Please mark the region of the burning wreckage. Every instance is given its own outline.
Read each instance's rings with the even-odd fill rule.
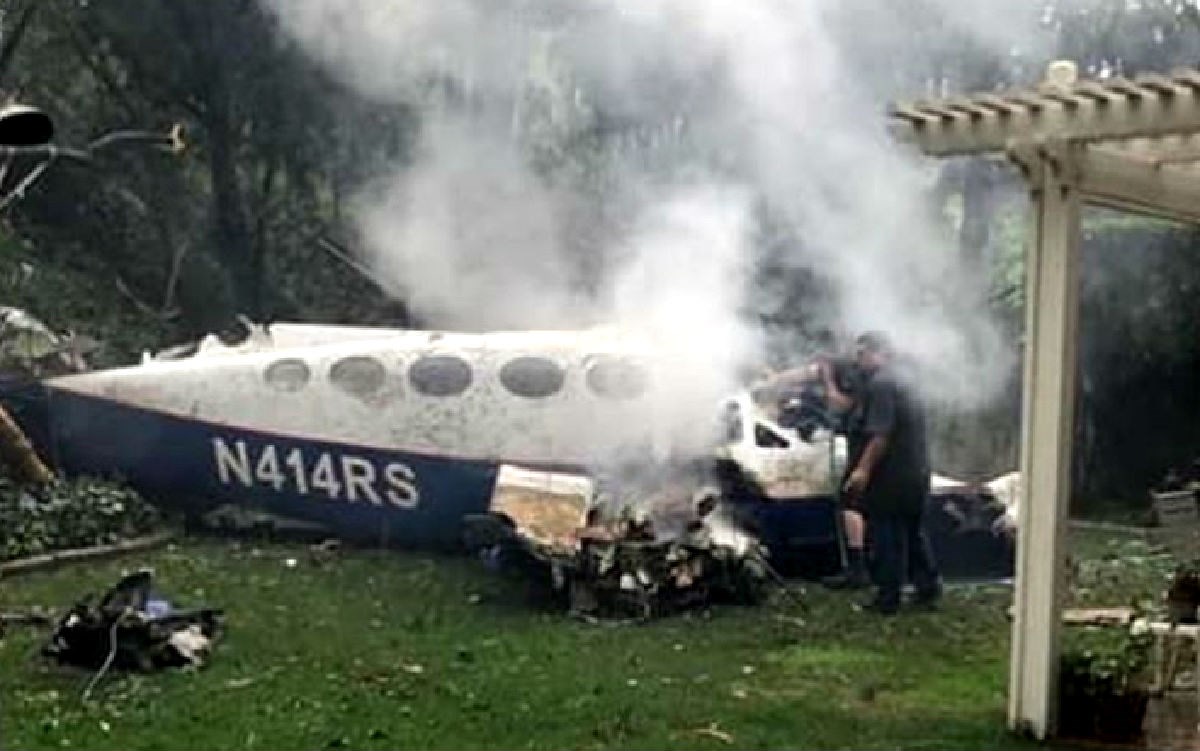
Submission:
[[[224,504],[306,524],[331,537],[414,546],[460,546],[464,538],[506,539],[508,550],[522,549],[560,581],[577,609],[643,613],[680,606],[699,594],[752,598],[771,571],[761,550],[769,549],[771,566],[787,574],[835,574],[842,564],[840,520],[835,490],[845,459],[845,441],[821,424],[798,430],[778,407],[746,392],[720,403],[710,452],[701,458],[702,471],[650,482],[630,482],[627,473],[611,473],[620,483],[593,476],[596,456],[652,456],[661,439],[653,431],[664,379],[655,379],[653,345],[612,329],[474,334],[283,323],[260,327],[247,322],[248,336],[232,345],[211,336],[195,344],[144,357],[136,366],[48,377],[24,385],[17,400],[10,389],[5,402],[40,451],[64,473],[122,477],[149,499],[201,516]],[[1015,475],[983,487],[936,478],[934,492],[934,546],[940,558],[953,559],[952,548],[995,551],[1002,568],[1011,566],[1011,532],[1015,509]],[[570,506],[560,504],[562,483],[575,488]],[[631,494],[663,498],[629,503]]]
[[[767,548],[736,521],[722,505],[718,488],[698,482],[699,474],[681,471],[667,478],[624,486],[626,490],[600,489],[590,478],[525,470],[502,466],[490,514],[469,516],[465,521],[467,546],[495,565],[509,567],[546,584],[550,594],[573,614],[585,618],[646,619],[717,601],[755,605],[765,597],[770,585],[781,580],[769,565]]]

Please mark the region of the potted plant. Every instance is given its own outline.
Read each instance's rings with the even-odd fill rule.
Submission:
[[[1083,738],[1122,743],[1140,738],[1150,694],[1150,652],[1153,638],[1147,633],[1134,633],[1129,628],[1106,626],[1088,626],[1066,630],[1060,661],[1059,707],[1059,734],[1064,737]]]

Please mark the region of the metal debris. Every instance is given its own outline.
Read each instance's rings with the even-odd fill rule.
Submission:
[[[642,620],[720,602],[754,604],[762,601],[773,581],[764,546],[734,523],[719,507],[719,491],[675,475],[650,490],[631,491],[628,485],[617,491],[610,486],[587,500],[588,478],[528,472],[502,472],[491,514],[468,518],[468,545],[490,561],[506,561],[541,571],[548,579],[552,591],[573,615],[590,620]]]
[[[82,372],[90,369],[85,357],[99,346],[97,342],[87,337],[71,333],[63,335],[57,334],[39,320],[22,309],[0,306],[0,371],[21,373],[36,378]]]
[[[207,662],[213,643],[222,630],[222,611],[215,609],[180,610],[153,590],[153,572],[144,569],[124,577],[95,604],[93,595],[85,596],[63,616],[43,651],[44,655],[63,663],[98,671],[89,684],[85,697],[108,669],[145,671],[169,667],[201,667]]]

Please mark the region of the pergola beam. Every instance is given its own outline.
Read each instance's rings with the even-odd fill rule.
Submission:
[[[1173,167],[1120,152],[1094,146],[1082,147],[1077,159],[1076,181],[1084,200],[1088,203],[1116,209],[1152,215],[1175,221],[1200,224],[1200,171],[1185,167]],[[1165,154],[1161,159],[1165,162],[1171,159]]]
[[[1147,75],[1133,81],[1119,80],[1108,82],[1089,81],[1071,85],[1044,85],[1036,90],[955,98],[951,108],[946,100],[901,104],[889,112],[893,134],[900,140],[915,143],[926,155],[947,156],[1003,151],[1011,141],[1058,140],[1085,141],[1161,136],[1200,132],[1200,73],[1182,70],[1171,77]],[[937,115],[926,120],[909,119],[905,114],[913,111]],[[997,102],[1004,102],[1008,109],[996,107]]]

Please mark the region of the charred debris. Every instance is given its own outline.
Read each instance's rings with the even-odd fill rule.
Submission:
[[[539,584],[539,592],[555,605],[584,620],[639,621],[722,603],[745,605],[761,604],[775,588],[791,591],[769,563],[767,549],[699,463],[622,472],[620,480],[531,471],[508,466],[502,467],[490,513],[470,516],[465,521],[466,546],[492,567],[513,573]]]
[[[182,609],[156,589],[152,570],[142,569],[123,577],[99,597],[93,594],[84,596],[62,616],[42,651],[43,656],[60,664],[95,671],[82,693],[85,700],[109,670],[150,672],[167,668],[201,668],[207,664],[214,644],[224,630],[222,610],[208,607]]]

